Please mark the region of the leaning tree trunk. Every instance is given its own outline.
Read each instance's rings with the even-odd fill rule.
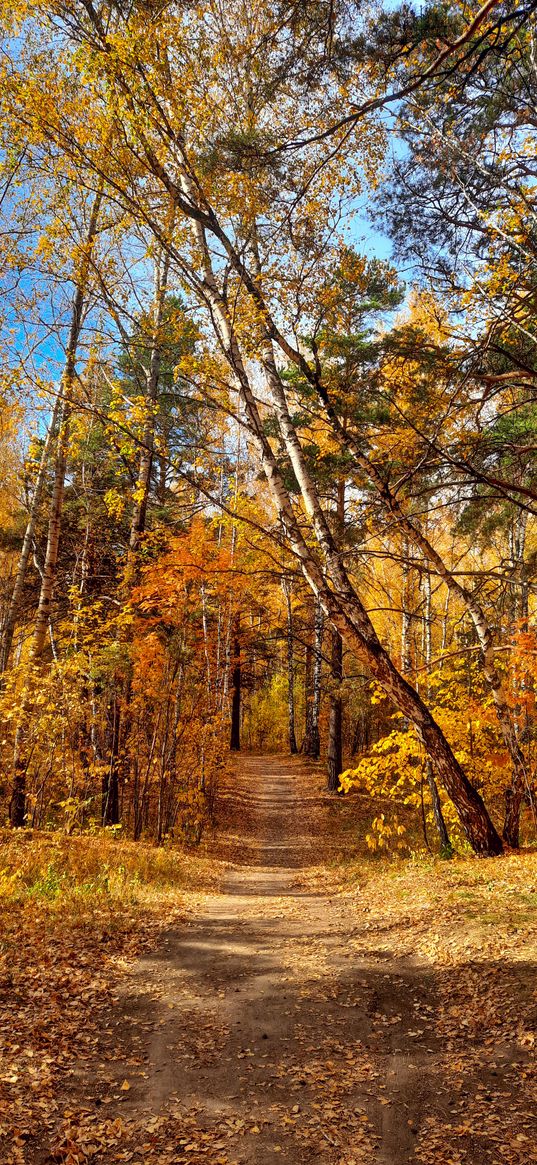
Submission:
[[[450,858],[454,853],[443,814],[431,759],[427,757],[426,762],[426,777],[430,793],[434,820],[439,840],[441,857]],[[423,629],[424,635],[424,652],[427,678],[426,685],[427,701],[430,702],[431,692],[430,674],[432,662],[432,599],[431,576],[430,571],[426,569],[424,579],[425,605]]]
[[[504,827],[504,838],[509,845],[518,846],[518,825],[522,800],[529,787],[526,761],[519,744],[516,729],[503,682],[494,660],[494,645],[492,632],[475,594],[462,585],[451,571],[412,518],[407,515],[401,502],[394,494],[377,466],[365,453],[358,438],[349,433],[342,423],[323,382],[318,367],[312,368],[301,351],[288,342],[279,329],[264,300],[259,282],[251,279],[238,260],[244,279],[265,323],[267,337],[271,337],[270,346],[275,342],[281,351],[300,371],[307,381],[316,391],[324,409],[334,437],[345,452],[352,454],[358,467],[366,474],[393,517],[397,519],[401,529],[422,552],[453,594],[457,595],[464,603],[473,620],[481,648],[483,670],[493,698],[501,731],[512,765],[512,779],[507,801],[507,821]],[[273,357],[269,354],[269,360],[264,362],[270,384],[274,388],[279,418],[283,416],[287,409],[283,387],[277,385],[278,376]],[[286,442],[291,462],[296,470],[298,440],[287,416],[284,420],[288,435]],[[314,517],[314,509],[306,498],[301,484],[301,491],[309,514]],[[317,536],[319,531],[319,513],[317,513]],[[228,242],[228,255],[232,253]]]
[[[247,418],[252,439],[257,446],[263,471],[292,551],[296,557],[306,581],[319,600],[326,615],[367,665],[371,674],[399,710],[411,720],[435,766],[439,778],[453,801],[470,844],[477,854],[490,856],[502,853],[502,844],[481,798],[464,773],[441,729],[417,692],[401,675],[378,638],[371,620],[336,551],[317,495],[305,466],[303,452],[290,418],[282,383],[273,362],[263,361],[276,407],[276,413],[289,458],[294,470],[315,541],[315,549],[307,542],[297,518],[276,457],[269,440],[225,298],[219,289],[204,228],[198,219],[193,225],[203,268],[202,292],[197,273],[193,273],[193,286],[210,307],[223,353],[228,363]],[[259,304],[259,284],[250,280],[248,289]],[[194,194],[192,183],[185,174],[182,178],[185,190]],[[219,232],[224,244],[232,245]],[[211,230],[216,233],[216,224],[211,223]],[[280,338],[274,325],[272,333]]]
[[[526,761],[518,739],[516,727],[503,681],[494,659],[494,637],[483,610],[474,593],[460,583],[413,518],[407,515],[401,502],[390,489],[377,467],[364,453],[357,439],[345,431],[322,383],[318,378],[313,378],[319,395],[340,447],[353,455],[359,468],[364,471],[400,528],[421,551],[426,559],[445,583],[450,592],[462,601],[472,618],[481,649],[481,660],[485,678],[490,688],[503,740],[511,761],[512,771],[511,783],[506,792],[506,814],[503,831],[504,841],[513,848],[519,848],[519,823],[522,800],[529,787]],[[291,355],[301,368],[312,383],[311,371],[297,352]]]
[[[14,742],[13,783],[10,807],[10,821],[16,827],[24,826],[26,811],[26,779],[28,763],[26,741],[31,715],[36,677],[35,673],[41,661],[50,622],[60,545],[64,494],[70,436],[70,427],[76,371],[77,352],[82,326],[88,277],[102,198],[101,189],[94,197],[86,241],[74,296],[64,370],[60,387],[61,409],[59,419],[45,559],[30,651],[28,680],[25,686]]]
[[[329,588],[323,571],[314,566],[312,555],[300,538],[300,550],[304,563],[304,574],[310,580],[326,613],[341,633],[350,633],[372,673],[396,706],[414,725],[448,794],[454,801],[466,833],[475,851],[481,854],[497,854],[502,852],[502,843],[492,823],[481,798],[466,776],[439,726],[417,692],[400,674],[380,642],[368,614],[352,584],[333,539],[290,415],[284,389],[273,360],[265,357],[263,361],[276,409],[280,431],[319,547],[324,556],[331,583]],[[272,466],[269,481],[275,486],[276,476]]]

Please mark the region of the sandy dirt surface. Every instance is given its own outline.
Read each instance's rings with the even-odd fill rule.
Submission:
[[[501,1107],[512,1109],[512,1047],[495,1046],[487,1052],[490,1072],[470,1061],[457,1082],[445,1072],[444,1049],[436,1026],[436,982],[428,962],[404,945],[389,915],[371,918],[366,904],[330,888],[331,873],[319,874],[319,816],[331,812],[328,800],[301,797],[304,769],[299,759],[244,757],[237,768],[220,839],[220,856],[229,862],[220,893],[204,896],[184,924],[166,934],[158,951],[139,960],[122,981],[114,1007],[103,1023],[101,1062],[86,1090],[89,1106],[97,1106],[106,1132],[97,1160],[230,1165],[321,1162],[325,1165],[402,1165],[410,1161],[496,1162],[506,1160],[535,1161],[531,1130],[520,1123],[520,1155],[504,1157],[490,1140],[496,1126],[501,1141]],[[494,1092],[498,1123],[479,1141],[464,1124],[469,1106],[479,1101],[490,1108]]]

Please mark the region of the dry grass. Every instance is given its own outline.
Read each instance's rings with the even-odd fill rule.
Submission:
[[[44,832],[22,831],[15,833],[5,830],[0,832],[0,902],[5,904],[40,899],[50,902],[72,900],[74,905],[80,900],[111,899],[116,903],[140,901],[175,894],[181,890],[195,890],[213,888],[217,877],[214,861],[174,848],[160,848],[141,842],[133,842],[115,837],[106,831],[93,835],[67,836],[60,832]]]

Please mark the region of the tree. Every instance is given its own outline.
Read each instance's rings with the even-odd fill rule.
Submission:
[[[292,755],[297,754],[298,750],[296,736],[295,711],[295,653],[294,630],[294,621],[292,601],[292,580],[284,575],[282,579],[282,589],[285,597],[286,609],[286,639],[288,698],[288,732],[289,750]]]
[[[270,4],[223,14],[207,9],[155,11],[141,5],[114,9],[107,24],[100,11],[74,0],[60,7],[55,17],[63,67],[53,84],[54,104],[38,104],[35,63],[23,84],[24,48],[7,77],[7,90],[21,127],[28,127],[38,117],[47,137],[87,176],[103,173],[125,215],[148,230],[197,314],[204,336],[202,374],[199,356],[188,372],[202,393],[207,409],[217,404],[240,420],[265,476],[278,527],[323,616],[359,658],[420,737],[477,853],[499,853],[501,844],[487,812],[421,692],[397,668],[392,647],[381,636],[369,609],[363,574],[337,541],[320,481],[313,468],[310,435],[300,412],[310,409],[309,430],[345,464],[344,476],[356,490],[373,488],[401,530],[448,580],[442,559],[385,473],[374,442],[382,443],[381,416],[342,416],[337,385],[326,378],[318,352],[323,339],[311,328],[320,282],[329,296],[326,274],[343,242],[346,199],[353,199],[375,175],[386,126],[374,113],[386,103],[420,91],[429,94],[451,69],[480,59],[509,25],[490,2],[465,18],[449,13],[449,36],[440,51],[433,48],[442,18],[430,13],[401,27],[388,17],[373,40],[385,53],[376,59],[367,46],[368,21],[353,8],[332,27],[328,54],[323,4],[299,15],[293,6],[276,14]],[[223,48],[236,99],[217,110],[206,94],[218,90]],[[362,338],[361,370],[366,383],[379,372],[378,346]],[[73,116],[72,92],[91,95],[88,127]],[[106,160],[99,157],[91,138],[113,142]],[[90,48],[90,69],[80,72],[79,43]],[[162,206],[174,206],[173,229],[166,229]],[[40,89],[48,67],[43,53],[39,59]],[[68,62],[69,84],[62,86]]]
[[[259,255],[257,227],[252,237],[252,223],[260,220],[261,200],[272,196],[273,166],[256,167],[255,197],[247,165],[233,204],[235,210],[240,192],[239,231],[233,225],[231,234],[210,200],[211,191],[219,187],[220,205],[225,208],[224,189],[235,181],[235,158],[230,163],[221,149],[217,166],[213,158],[209,166],[193,154],[194,138],[174,137],[174,176],[168,163],[147,135],[146,103],[149,99],[158,120],[161,103],[152,89],[148,94],[135,57],[123,57],[119,47],[128,27],[120,21],[115,32],[113,117],[122,119],[127,109],[132,132],[137,136],[147,175],[173,196],[177,214],[190,228],[191,256],[169,245],[170,256],[201,306],[210,313],[217,341],[228,364],[293,551],[328,617],[347,633],[391,698],[415,723],[433,757],[439,775],[456,803],[472,843],[479,852],[498,852],[502,847],[478,794],[472,788],[433,717],[411,685],[401,677],[381,643],[342,562],[321,507],[291,416],[288,401],[276,364],[275,348],[315,383],[319,377],[298,348],[281,332],[268,301],[286,283],[287,267],[269,289],[264,276],[264,256]],[[238,316],[229,312],[230,292],[250,318],[253,311],[257,322],[252,331],[258,360],[264,371],[272,408],[286,456],[294,474],[320,557],[305,542],[262,422],[247,368],[251,344],[237,327]],[[156,43],[164,65],[156,64],[155,83],[163,98],[173,81],[170,53],[172,41],[182,68],[184,92],[192,85],[191,116],[198,117],[205,104],[197,86],[200,58],[189,59],[190,46],[181,22],[155,27]],[[85,12],[79,32],[85,36],[84,23],[89,17],[104,73],[110,69],[106,32],[96,14]],[[292,229],[300,233],[307,229],[318,186],[299,207]],[[349,176],[339,163],[330,168],[324,155],[322,181],[333,180],[337,190]],[[218,270],[212,257],[208,237],[221,252],[225,264]],[[243,64],[237,40],[233,64],[240,74]],[[243,240],[254,238],[250,247],[251,265],[244,256]],[[312,188],[319,169],[319,148],[311,172]],[[139,15],[133,13],[128,24],[129,41]],[[267,93],[266,78],[269,62],[265,52],[263,87]],[[71,130],[72,149],[75,155],[80,145]],[[315,229],[320,242],[325,222],[319,222]],[[243,111],[251,119],[252,104],[250,98]],[[206,59],[206,69],[214,68],[214,60]],[[288,185],[293,171],[292,164],[285,179]],[[273,110],[276,90],[270,90]],[[331,214],[330,201],[322,213]],[[145,203],[148,220],[152,214]],[[303,155],[300,166],[307,168]]]
[[[93,200],[90,211],[86,238],[82,246],[80,262],[76,275],[70,327],[59,394],[61,402],[55,439],[53,476],[45,557],[37,610],[33,630],[29,664],[30,681],[22,695],[20,713],[14,742],[13,785],[10,812],[11,824],[20,827],[24,825],[26,814],[26,800],[25,796],[27,761],[25,738],[32,702],[32,688],[36,681],[35,673],[39,667],[49,628],[60,544],[63,503],[74,389],[75,389],[77,356],[90,275],[92,251],[97,230],[103,190],[99,190]],[[21,588],[27,561],[26,552],[27,538],[22,549],[19,576],[14,586]]]

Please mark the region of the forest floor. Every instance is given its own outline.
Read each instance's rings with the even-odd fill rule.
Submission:
[[[123,891],[110,901],[110,885],[89,916],[83,901],[77,925],[66,924],[66,905],[53,912],[54,886],[45,904],[20,894],[5,919],[4,966],[5,1010],[0,1012],[5,1048],[0,1159],[13,1165],[147,1163],[158,1165],[270,1165],[274,1162],[331,1165],[429,1165],[522,1165],[537,1161],[537,1102],[536,1079],[537,854],[528,852],[490,861],[375,860],[364,855],[348,805],[321,792],[322,774],[297,758],[242,757],[221,803],[219,832],[201,857],[147,856],[156,866],[130,879],[131,846],[109,875],[123,880]],[[139,880],[164,886],[160,896],[137,892]],[[78,839],[62,844],[64,864]],[[14,918],[19,939],[9,929]]]

